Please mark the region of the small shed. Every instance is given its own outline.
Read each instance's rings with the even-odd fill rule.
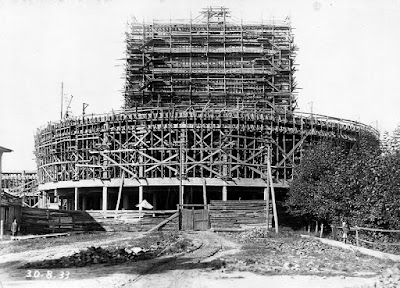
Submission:
[[[10,216],[10,209],[11,205],[13,208],[11,209],[13,213],[14,216],[16,212],[21,218],[21,212],[22,200],[20,200],[21,205],[15,205],[10,203],[18,203],[18,201],[14,198],[18,198],[8,193],[3,195],[2,182],[2,159],[3,153],[9,153],[13,150],[0,146],[0,222],[4,220],[4,224],[2,227],[0,224],[0,239],[2,239],[3,228],[7,231],[9,228],[9,224],[11,225],[12,222],[14,218],[13,217],[11,221],[8,225],[8,223]],[[10,195],[12,199],[10,202],[8,199]],[[15,210],[13,206],[18,206]],[[6,219],[5,221],[6,217],[7,215],[7,221]],[[3,207],[3,203],[4,201],[4,205]],[[18,217],[17,220],[18,222]]]
[[[1,218],[4,222],[4,229],[6,234],[11,228],[11,224],[15,218],[16,220],[17,218],[17,223],[21,223],[22,209],[22,198],[18,197],[6,192],[2,192],[1,203]]]

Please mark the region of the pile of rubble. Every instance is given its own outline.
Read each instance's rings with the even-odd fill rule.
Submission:
[[[270,237],[270,234],[265,228],[261,227],[257,227],[252,229],[241,233],[237,236],[239,241],[243,243],[245,243],[249,241],[250,240],[254,242],[258,241],[257,240]]]
[[[143,249],[139,247],[123,248],[114,247],[110,248],[94,247],[89,247],[89,248],[73,254],[73,255],[56,259],[52,259],[31,263],[27,263],[23,268],[51,268],[74,267],[81,267],[96,264],[107,264],[111,265],[125,262],[131,260],[137,261],[152,258],[156,255],[155,250],[151,250]]]
[[[149,259],[157,257],[161,255],[166,255],[184,252],[189,252],[198,248],[198,244],[183,238],[178,238],[173,243],[165,241],[157,242],[157,245],[150,245],[152,246],[144,245],[149,248],[144,248],[132,246],[118,247],[93,247],[93,246],[69,256],[56,259],[50,259],[26,264],[21,268],[53,268],[76,267],[81,267],[98,264],[113,265],[130,261],[136,261]]]
[[[227,264],[227,270],[238,271],[249,271],[261,274],[305,274],[322,275],[351,276],[357,271],[368,272],[372,273],[387,266],[385,262],[378,259],[373,259],[354,251],[352,252],[327,245],[317,240],[302,238],[297,233],[287,231],[277,234],[260,227],[240,233],[226,235],[244,244],[241,252],[235,255],[228,255],[223,258]],[[394,281],[396,277],[392,276],[381,279],[383,282]]]
[[[383,287],[388,288],[393,288],[400,287],[400,264],[399,264],[394,265],[394,266],[383,271],[377,283],[375,283],[374,287],[379,287],[379,288]]]

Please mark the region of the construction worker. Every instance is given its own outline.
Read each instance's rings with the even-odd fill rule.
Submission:
[[[345,219],[342,223],[342,227],[343,233],[342,238],[344,243],[346,243],[348,238],[348,233],[350,230],[350,228],[348,223]]]
[[[14,220],[12,224],[11,225],[12,240],[16,239],[15,238],[15,236],[17,236],[18,231],[18,227],[17,220],[15,217]]]

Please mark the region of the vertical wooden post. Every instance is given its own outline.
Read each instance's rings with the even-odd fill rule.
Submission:
[[[141,184],[139,187],[139,202],[140,204],[143,200],[143,187]],[[142,207],[140,205],[139,210],[140,211],[142,211]]]
[[[358,227],[355,227],[356,231],[356,245],[359,246],[359,231]]]
[[[143,157],[144,156],[140,155],[138,156],[139,168],[138,174],[139,172],[139,177],[140,179],[144,178],[144,166],[142,165],[143,163]]]
[[[63,89],[63,82],[61,82],[61,109],[60,118],[62,121],[63,117],[63,103],[64,99],[63,94],[64,94]]]
[[[191,229],[195,230],[195,211],[193,206],[192,209],[192,222],[193,228]]]
[[[315,233],[317,236],[318,230],[318,225],[319,227],[318,222],[316,219],[315,224],[316,224],[315,227]]]
[[[105,211],[108,209],[108,188],[107,186],[103,186],[102,195],[102,210]]]
[[[122,191],[124,183],[125,174],[123,170],[122,172],[122,176],[121,183],[119,189],[118,195],[117,202],[115,210],[118,211],[119,209],[121,199]]]
[[[185,194],[184,196],[185,191],[184,186],[181,186],[180,189],[180,200],[179,204],[182,205],[185,203],[184,198]]]
[[[278,218],[276,204],[274,188],[273,184],[272,173],[271,165],[270,160],[270,147],[268,147],[268,151],[267,166],[269,182],[271,190],[271,194],[273,210],[274,217],[275,231],[277,233],[279,232],[278,225]]]
[[[321,239],[323,234],[324,225],[325,224],[321,223],[320,237]]]
[[[206,186],[206,182],[204,179],[203,184],[203,204],[206,205],[207,205],[207,201]]]
[[[180,139],[179,142],[179,204],[184,204],[184,194],[183,179],[184,161],[184,157],[183,144],[185,140],[185,137],[183,129],[180,133],[179,138]]]
[[[269,208],[270,204],[269,197],[269,187],[265,187],[264,190],[264,199],[266,202],[266,228],[268,232],[269,230]]]
[[[176,206],[177,206],[177,212],[179,212],[178,223],[178,230],[181,230],[182,228],[182,216],[181,209],[182,205],[181,207],[178,203]]]

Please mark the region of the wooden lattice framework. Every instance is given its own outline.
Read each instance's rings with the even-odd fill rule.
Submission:
[[[223,109],[190,106],[183,110],[179,107],[165,108],[145,108],[106,115],[65,120],[59,123],[51,124],[39,131],[36,137],[36,153],[39,171],[39,183],[66,181],[77,181],[87,179],[112,179],[122,177],[123,172],[128,179],[161,179],[180,178],[181,161],[183,178],[212,178],[224,180],[234,179],[237,183],[242,179],[266,179],[266,162],[267,148],[271,146],[272,156],[272,166],[276,183],[287,188],[287,180],[291,180],[293,164],[299,160],[305,145],[321,139],[331,139],[352,145],[362,130],[374,131],[370,128],[359,123],[316,115],[294,114],[277,114],[269,110],[261,111],[257,109]],[[183,147],[176,143],[183,141]]]
[[[37,171],[8,171],[2,173],[2,180],[1,178],[2,183],[1,187],[6,191],[11,194],[15,196],[22,197],[24,205],[33,206],[37,203],[38,199],[38,190]]]
[[[295,106],[295,100],[292,94],[295,84],[293,75],[295,50],[291,28],[288,22],[260,23],[239,23],[231,21],[229,9],[222,7],[209,7],[203,11],[197,19],[187,21],[171,22],[153,21],[153,23],[132,23],[127,34],[125,104],[126,108],[141,106],[163,106],[171,104],[195,105],[210,103],[226,106],[235,106],[239,101],[242,105],[274,109],[286,109],[291,112]]]

